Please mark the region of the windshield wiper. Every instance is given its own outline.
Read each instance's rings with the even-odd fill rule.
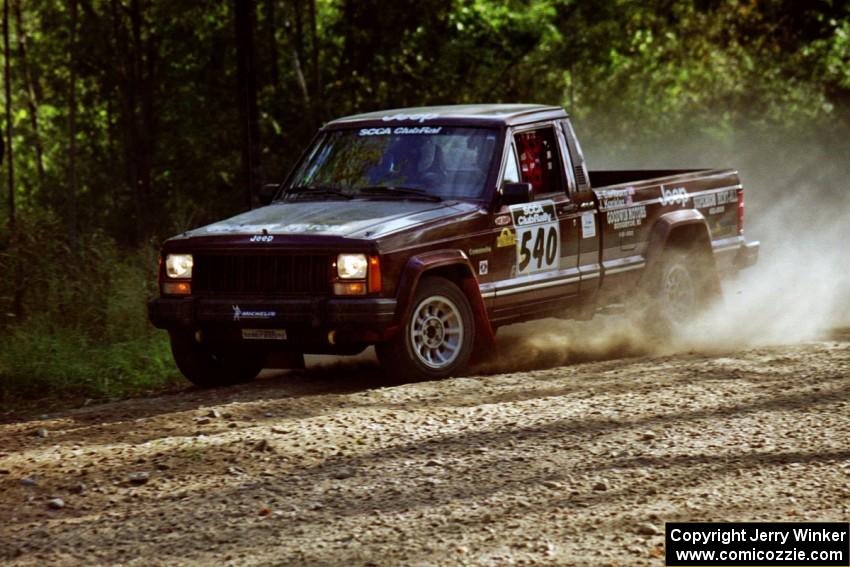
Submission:
[[[436,195],[430,194],[423,190],[415,188],[402,186],[392,185],[387,186],[383,185],[371,185],[357,188],[362,193],[380,195],[396,195],[404,197],[414,197],[437,202],[442,201],[441,197]]]
[[[286,192],[287,195],[294,195],[298,194],[303,195],[330,195],[339,196],[349,200],[353,198],[353,196],[336,187],[328,185],[303,185],[299,186],[293,187]]]

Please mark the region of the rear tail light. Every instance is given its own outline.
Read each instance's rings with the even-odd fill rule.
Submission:
[[[740,236],[744,231],[745,209],[743,189],[739,189],[737,193],[737,231]]]

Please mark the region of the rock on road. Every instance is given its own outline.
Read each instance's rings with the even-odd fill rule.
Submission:
[[[375,379],[375,367],[353,366],[322,372],[279,375],[242,386],[213,391],[193,390],[82,408],[23,422],[0,423],[0,562],[25,565],[95,564],[382,565],[662,564],[664,521],[799,520],[847,521],[850,504],[850,342],[825,340],[790,346],[755,348],[720,354],[685,354],[596,361],[540,370],[384,387]]]

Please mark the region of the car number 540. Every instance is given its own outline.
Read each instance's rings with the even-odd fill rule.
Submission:
[[[538,272],[558,269],[560,254],[560,232],[554,202],[550,201],[541,201],[532,203],[517,205],[510,207],[517,235],[517,249],[516,258],[518,275],[526,275]]]

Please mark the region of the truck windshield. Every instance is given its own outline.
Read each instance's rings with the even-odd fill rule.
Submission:
[[[286,194],[292,198],[317,197],[363,197],[389,199],[399,198],[454,199],[478,199],[482,197],[495,150],[498,131],[491,129],[416,125],[408,127],[377,127],[329,131],[321,137],[294,175]]]

